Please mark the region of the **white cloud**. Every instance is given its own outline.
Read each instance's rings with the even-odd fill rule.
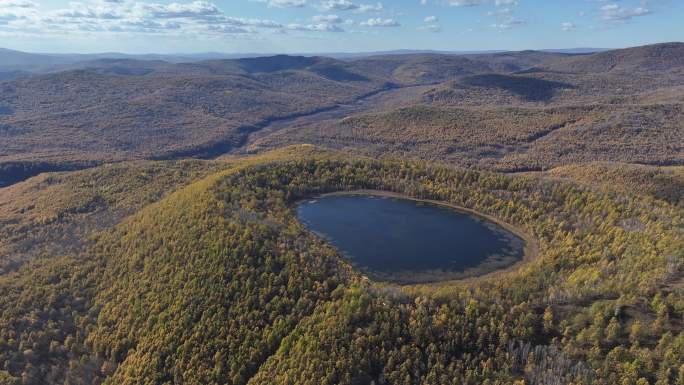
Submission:
[[[223,34],[240,34],[255,33],[252,31],[241,27],[230,25],[209,25],[208,28],[210,31],[217,32]]]
[[[520,5],[518,0],[442,0],[442,3],[452,6],[461,7],[466,7],[477,6],[485,4],[493,4],[497,7],[504,6],[512,7]]]
[[[562,23],[561,24],[561,29],[564,31],[571,31],[576,29],[577,28],[575,24],[571,22],[564,22]]]
[[[316,23],[336,24],[340,24],[345,23],[345,20],[341,17],[337,15],[317,15],[313,17],[312,16],[312,21]]]
[[[31,1],[27,0],[0,0],[0,10],[4,8],[34,8],[38,5],[37,4]]]
[[[514,16],[515,11],[514,7],[518,6],[519,2],[516,0],[495,0],[493,4],[497,7],[487,13],[487,16],[495,18],[497,21],[489,26],[501,30],[506,30],[525,25],[526,21]]]
[[[89,34],[104,32],[110,33],[147,34],[209,37],[231,34],[254,34],[263,29],[282,29],[286,26],[272,20],[239,18],[226,15],[215,4],[205,1],[160,3],[125,0],[92,0],[88,2],[74,2],[65,8],[40,12],[24,0],[0,0],[4,3],[0,11],[0,33],[20,33],[32,35]],[[10,1],[15,5],[11,14],[6,6]],[[305,30],[329,30],[332,28],[312,27]]]
[[[318,5],[318,9],[324,12],[339,11],[354,11],[362,13],[373,12],[380,12],[384,10],[383,4],[379,2],[375,4],[356,4],[349,0],[325,0]]]
[[[600,13],[599,18],[605,21],[610,21],[615,22],[626,21],[630,20],[635,17],[643,16],[653,13],[649,9],[641,6],[633,8],[626,8],[614,3],[612,4],[608,4],[603,6],[599,9]]]
[[[439,21],[437,20],[439,20],[437,16],[427,16],[426,18],[425,16],[424,22],[429,23],[434,23]]]
[[[324,23],[310,24],[305,25],[296,23],[286,25],[286,29],[290,30],[299,31],[303,31],[326,32],[344,32],[343,29],[336,25]]]
[[[307,0],[252,0],[257,2],[266,3],[268,7],[277,8],[281,8],[302,7],[307,4]]]
[[[361,23],[362,26],[371,27],[399,27],[400,23],[393,19],[373,18],[368,19],[368,20]]]
[[[37,4],[30,1],[18,0],[0,0],[0,27],[4,26],[5,27],[18,24],[25,24],[34,18],[37,12],[36,8]]]
[[[223,23],[233,25],[246,27],[269,28],[280,28],[283,26],[281,24],[274,21],[261,19],[250,19],[231,17],[225,16],[215,20],[219,23]]]
[[[416,28],[420,31],[424,31],[428,32],[437,33],[441,32],[442,30],[441,26],[435,24],[431,24],[429,25],[423,26]]]
[[[491,11],[490,11],[486,14],[489,16],[503,16],[510,17],[513,13],[513,9],[509,8],[501,8],[503,9],[498,9]]]
[[[378,2],[379,3],[373,4],[361,4],[358,9],[358,11],[363,13],[372,12],[381,12],[385,9],[384,8],[382,4]]]
[[[200,18],[210,16],[217,16],[223,14],[214,4],[203,1],[194,1],[190,3],[171,3],[167,5],[161,4],[147,4],[141,3],[137,5],[143,12],[147,13],[153,18]]]
[[[493,28],[495,28],[499,30],[508,30],[517,27],[525,25],[526,23],[524,20],[512,17],[506,19],[498,21],[499,22],[489,25]]]
[[[323,11],[344,11],[357,9],[358,7],[357,5],[348,0],[328,0],[320,3],[319,8]]]
[[[451,6],[455,6],[459,7],[466,6],[477,6],[481,4],[482,4],[482,0],[447,0],[447,4]]]

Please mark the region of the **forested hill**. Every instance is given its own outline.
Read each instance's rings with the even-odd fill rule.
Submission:
[[[170,63],[157,60],[105,59],[75,63],[61,71],[25,77],[0,83],[0,133],[7,142],[0,151],[0,163],[41,161],[54,163],[112,161],[149,158],[215,157],[243,144],[248,133],[258,130],[271,121],[309,114],[362,100],[365,96],[400,86],[442,81],[457,76],[509,69],[496,61],[445,55],[421,55],[395,56],[343,61],[329,58],[279,55],[271,57],[205,61],[194,63]]]
[[[285,55],[187,63],[167,62],[151,56],[150,61],[126,57],[69,62],[50,71],[0,81],[0,187],[42,172],[79,169],[109,162],[143,159],[215,158],[228,153],[250,153],[266,151],[288,145],[310,143],[336,149],[348,149],[367,156],[397,156],[445,161],[461,166],[500,171],[542,170],[571,164],[598,161],[636,162],[657,165],[682,165],[682,97],[684,88],[683,43],[669,43],[580,55],[531,51],[460,55],[421,53],[364,57],[351,60]]]
[[[116,161],[146,158],[212,157],[226,152],[241,143],[247,134],[272,120],[305,114],[329,108],[339,103],[348,103],[388,87],[384,79],[374,79],[346,72],[343,68],[322,64],[314,68],[283,68],[277,71],[249,73],[245,70],[256,70],[256,64],[240,66],[235,62],[209,62],[197,65],[125,60],[106,60],[89,64],[79,69],[30,77],[8,82],[0,82],[0,133],[6,141],[0,152],[0,163],[41,161],[55,163]]]
[[[650,195],[589,187],[540,175],[507,176],[418,162],[376,160],[325,151],[309,146],[298,146],[256,157],[202,167],[203,162],[175,166],[189,184],[162,198],[152,194],[151,202],[113,226],[95,231],[80,249],[61,254],[42,256],[0,278],[0,384],[417,384],[617,384],[676,384],[684,381],[684,296],[682,290],[684,212],[682,208]],[[300,225],[293,208],[296,201],[329,191],[377,189],[448,202],[481,212],[522,228],[539,241],[540,256],[515,270],[470,281],[405,287],[374,283],[363,278],[328,245]],[[65,211],[62,218],[35,224],[46,229],[80,212]],[[135,178],[124,163],[109,177]],[[116,201],[136,207],[140,201],[124,194]],[[102,183],[84,189],[103,195]]]
[[[373,108],[346,115],[303,120],[251,140],[242,151],[248,153],[264,151],[287,145],[309,143],[375,157],[398,157],[445,161],[459,166],[501,171],[539,171],[575,164],[595,162],[615,162],[670,166],[683,165],[684,121],[684,43],[669,43],[582,55],[554,55],[528,51],[459,57],[462,61],[484,63],[478,70],[464,65],[443,64],[441,58],[431,58],[430,64],[406,63],[394,71],[394,75],[402,77],[408,74],[431,74],[431,68],[448,75],[425,86],[394,94],[378,101]]]

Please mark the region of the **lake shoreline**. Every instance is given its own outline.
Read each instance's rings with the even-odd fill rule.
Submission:
[[[418,284],[398,284],[402,286],[431,285],[441,285],[459,282],[463,283],[473,280],[480,280],[517,270],[525,264],[536,259],[539,254],[539,246],[537,240],[523,229],[492,216],[475,210],[460,206],[444,201],[417,198],[409,196],[405,194],[381,190],[360,189],[360,190],[339,191],[321,194],[317,195],[315,198],[319,198],[331,196],[368,195],[381,197],[394,198],[426,203],[446,207],[460,213],[474,216],[493,223],[512,233],[523,240],[525,244],[523,251],[523,258],[516,262],[506,267],[482,272],[482,274],[456,279],[447,280]]]

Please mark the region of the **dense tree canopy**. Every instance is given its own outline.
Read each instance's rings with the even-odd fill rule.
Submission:
[[[537,384],[684,384],[684,301],[681,282],[684,257],[683,209],[650,196],[615,193],[533,176],[507,176],[420,163],[369,160],[326,154],[305,155],[279,155],[238,163],[142,209],[111,229],[100,231],[81,256],[41,259],[0,277],[0,384],[174,384],[508,384],[516,382]],[[357,189],[387,190],[419,198],[440,200],[482,212],[521,228],[539,241],[539,256],[516,269],[467,281],[406,287],[370,282],[354,271],[335,250],[301,226],[293,209],[295,202],[325,192]]]

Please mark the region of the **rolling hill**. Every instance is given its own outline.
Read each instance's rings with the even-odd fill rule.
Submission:
[[[3,113],[0,117],[0,131],[6,144],[0,151],[0,162],[37,160],[57,162],[72,161],[116,161],[140,158],[166,158],[184,155],[210,156],[227,151],[242,141],[245,134],[272,120],[314,112],[355,100],[388,87],[384,81],[366,78],[321,60],[316,60],[317,65],[309,69],[292,66],[269,72],[265,61],[235,61],[180,65],[158,62],[136,62],[116,60],[94,62],[89,68],[37,76],[0,84]],[[282,65],[280,58],[273,58],[270,62]]]
[[[292,126],[258,139],[247,147],[246,151],[255,152],[276,148],[284,144],[309,143],[379,157],[409,157],[442,161],[463,166],[504,171],[542,170],[564,165],[597,161],[613,161],[659,165],[675,165],[684,163],[683,152],[684,134],[682,104],[624,105],[602,105],[547,107],[469,108],[422,105],[325,121]]]
[[[333,109],[340,105],[363,102],[366,97],[387,90],[441,82],[461,76],[516,70],[567,55],[535,52],[517,53],[460,56],[453,55],[420,54],[372,57],[345,61],[322,57],[280,56],[207,61],[191,63],[173,63],[157,60],[136,60],[124,58],[100,59],[69,64],[66,71],[37,75],[0,83],[0,134],[5,144],[0,150],[0,163],[5,173],[0,178],[6,184],[37,171],[72,169],[99,163],[136,159],[163,159],[189,157],[214,157],[243,145],[251,134],[272,122]]]
[[[382,161],[322,150],[311,146],[297,146],[227,163],[198,161],[186,163],[137,162],[35,178],[10,188],[29,198],[11,211],[19,221],[28,221],[51,208],[42,204],[22,212],[32,196],[46,197],[78,187],[76,195],[59,203],[70,214],[36,225],[51,226],[86,214],[90,210],[69,210],[98,195],[105,213],[115,207],[130,208],[128,217],[94,229],[88,239],[64,254],[59,248],[0,277],[0,384],[135,384],[139,383],[314,384],[517,383],[675,383],[684,379],[681,369],[684,355],[682,271],[682,208],[637,191],[601,189],[539,174],[512,176],[447,167],[423,162]],[[294,214],[294,203],[324,192],[353,190],[371,188],[444,201],[479,211],[524,228],[540,241],[540,256],[514,270],[474,280],[402,287],[370,282],[349,266],[331,246],[305,229]],[[175,191],[160,197],[172,175],[179,172],[186,176]],[[142,174],[149,175],[124,192],[109,191]]]
[[[575,56],[562,59],[554,63],[546,64],[545,68],[556,71],[578,73],[620,72],[624,73],[681,70],[684,65],[684,43],[674,42],[602,52],[587,55]]]
[[[663,44],[587,55],[554,55],[533,53],[477,55],[472,59],[490,63],[488,67],[479,67],[484,73],[460,67],[463,71],[446,80],[424,87],[419,95],[414,94],[398,106],[380,106],[345,117],[305,121],[256,138],[245,147],[244,151],[251,152],[276,148],[284,144],[310,143],[374,156],[411,157],[443,161],[463,166],[504,171],[542,170],[564,165],[596,161],[628,162],[657,165],[681,165],[684,139],[681,114],[684,100],[684,67],[680,61],[682,44]],[[518,62],[517,68],[507,68],[510,73],[495,64]],[[619,63],[619,68],[607,69],[608,62]],[[527,70],[519,70],[523,64],[530,66]]]
[[[244,153],[276,148],[282,145],[309,143],[376,156],[403,156],[446,161],[465,166],[508,171],[539,170],[578,162],[611,161],[667,165],[681,164],[681,145],[684,141],[680,118],[684,97],[684,67],[681,61],[682,44],[672,43],[585,54],[571,54],[529,51],[459,55],[424,53],[363,57],[350,60],[286,55],[181,63],[123,58],[101,59],[76,63],[69,70],[0,82],[0,135],[4,144],[0,149],[0,184],[5,185],[43,171],[71,170],[108,162],[142,159],[214,158],[227,153]],[[410,115],[420,119],[401,120]]]

